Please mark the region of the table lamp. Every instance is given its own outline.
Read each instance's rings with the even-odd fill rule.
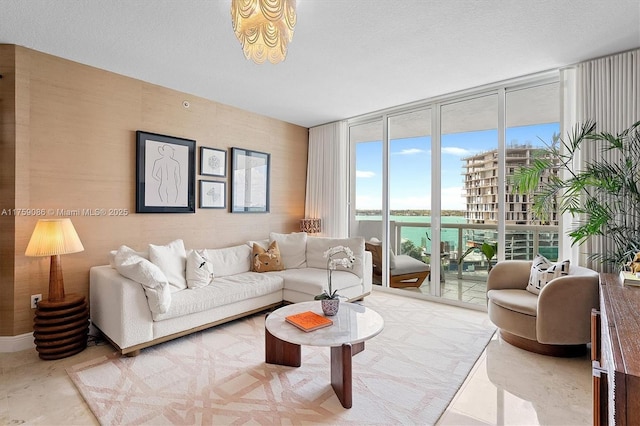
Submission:
[[[81,252],[84,248],[69,218],[63,218],[61,219],[41,219],[37,223],[25,252],[25,256],[51,256],[48,300],[53,302],[64,300],[65,296],[63,277],[60,255]]]
[[[310,234],[320,233],[321,229],[321,219],[317,218],[306,218],[300,220],[300,228],[301,232],[306,232]]]

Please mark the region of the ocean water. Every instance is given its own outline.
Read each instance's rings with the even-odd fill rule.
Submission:
[[[414,227],[402,227],[401,239],[406,240],[411,240],[415,246],[430,249],[430,245],[429,240],[432,236],[432,231],[430,226],[431,218],[430,216],[391,216],[390,218],[392,221],[404,223],[424,223],[426,226]],[[449,250],[457,250],[458,240],[458,229],[445,229],[443,228],[441,232],[441,241],[445,243]],[[461,216],[444,216],[440,218],[442,223],[456,223],[463,224],[467,223],[465,218]],[[381,221],[381,216],[358,216],[356,220],[362,220]],[[467,243],[463,233],[463,244]]]
[[[409,240],[416,246],[424,248],[427,254],[432,250],[429,240],[432,236],[432,230],[430,226],[431,216],[391,216],[391,220],[400,223],[419,223],[425,226],[401,226],[401,237],[402,241]],[[483,242],[489,239],[495,238],[495,228],[487,227],[487,238],[485,238],[483,229],[470,230],[463,227],[462,229],[453,229],[441,228],[441,242],[445,243],[445,252],[451,253],[455,257],[458,250],[458,233],[462,231],[462,247],[458,253],[462,253],[470,246],[466,243],[470,240],[478,242]],[[544,233],[541,237],[538,252],[553,261],[557,260],[558,250],[557,233],[552,234]],[[529,246],[525,254],[518,247],[532,243],[524,240],[512,241],[506,241],[505,256],[509,258],[533,258],[533,247]],[[467,224],[466,219],[461,216],[442,216],[442,224]],[[376,221],[381,222],[381,216],[357,216],[357,220],[366,221]],[[552,240],[546,241],[549,235],[553,235]],[[515,250],[509,251],[512,246]]]

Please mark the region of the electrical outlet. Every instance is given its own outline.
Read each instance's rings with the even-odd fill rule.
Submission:
[[[31,309],[36,309],[37,307],[37,303],[41,301],[42,297],[42,294],[34,294],[36,295],[31,295]]]

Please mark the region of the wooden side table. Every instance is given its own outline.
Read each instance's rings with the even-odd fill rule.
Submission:
[[[37,350],[41,359],[50,360],[58,359],[70,356],[80,352],[86,348],[89,328],[89,308],[85,297],[77,294],[69,294],[59,301],[39,301],[34,320],[34,337]]]

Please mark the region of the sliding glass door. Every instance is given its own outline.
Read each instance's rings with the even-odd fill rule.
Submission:
[[[505,85],[473,94],[430,102],[401,110],[385,112],[350,122],[351,171],[350,202],[350,236],[363,236],[370,243],[379,244],[373,280],[375,284],[450,300],[459,303],[486,306],[486,279],[493,265],[502,259],[532,259],[538,252],[553,260],[558,254],[558,218],[542,224],[531,213],[532,194],[517,194],[510,179],[520,165],[528,164],[548,144],[558,143],[559,125],[559,83],[552,78],[511,86]]]
[[[488,261],[481,250],[483,244],[497,246],[498,238],[499,191],[498,178],[499,173],[498,150],[498,94],[491,94],[441,105],[441,139],[440,158],[441,164],[440,207],[441,227],[440,238],[442,250],[441,257],[441,297],[469,303],[482,304],[485,299]]]

